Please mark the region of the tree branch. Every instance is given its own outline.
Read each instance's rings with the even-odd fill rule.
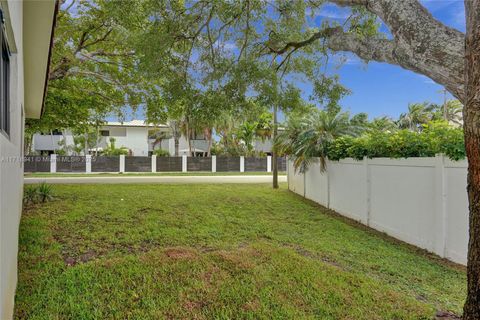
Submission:
[[[362,38],[352,33],[344,32],[341,27],[323,29],[302,41],[285,43],[281,46],[266,44],[271,53],[281,55],[297,48],[308,45],[317,40],[322,38],[326,40],[326,46],[333,51],[349,51],[368,61],[376,61],[390,63],[426,76],[442,85],[458,99],[463,100],[464,94],[464,34],[459,31],[449,27],[437,20],[416,0],[326,0],[341,6],[364,6],[367,10],[376,15],[389,27],[393,36],[392,40],[373,38]]]
[[[333,28],[327,28],[315,33],[308,38],[302,41],[296,41],[288,42],[281,47],[276,47],[272,44],[267,44],[267,48],[269,49],[270,53],[274,53],[278,55],[282,55],[291,49],[291,48],[296,49],[306,46],[314,42],[319,39],[323,38],[327,38],[334,34],[338,32],[343,32],[342,27],[335,27]]]
[[[352,52],[365,61],[370,61],[385,62],[391,64],[399,64],[396,53],[397,47],[395,42],[387,39],[369,38],[360,38],[353,34],[341,31],[337,31],[328,38],[325,45],[332,51],[345,51]]]

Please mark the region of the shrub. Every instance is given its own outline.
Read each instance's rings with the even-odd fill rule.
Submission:
[[[32,186],[26,186],[24,190],[24,192],[23,201],[25,205],[37,203],[38,199],[38,186]]]
[[[113,138],[110,138],[110,143],[104,150],[102,155],[109,156],[129,155],[129,151],[126,147],[116,148],[115,143],[115,138],[111,137]]]
[[[48,185],[45,181],[42,184],[36,185],[27,186],[24,191],[24,195],[23,200],[25,205],[31,204],[35,204],[40,202],[43,203],[53,200],[53,189],[51,185]]]
[[[422,132],[416,132],[405,129],[393,132],[377,131],[371,131],[359,137],[344,136],[340,137],[329,143],[327,151],[328,158],[335,161],[345,158],[352,158],[360,160],[364,157],[373,158],[380,157],[397,158],[420,157],[432,157],[441,152],[453,160],[457,160],[464,159],[466,155],[463,136],[463,132],[461,128],[454,128],[442,121],[435,121],[424,125]]]
[[[153,154],[159,157],[166,157],[170,156],[170,155],[169,151],[161,149],[157,149],[153,151]]]
[[[327,147],[327,153],[330,160],[332,160],[336,161],[344,158],[351,157],[352,157],[349,151],[349,147],[350,149],[354,144],[354,138],[350,136],[342,136],[329,143]],[[361,157],[363,158],[363,154]]]
[[[44,203],[53,199],[53,190],[51,185],[48,185],[45,181],[38,186],[38,195],[41,202]]]

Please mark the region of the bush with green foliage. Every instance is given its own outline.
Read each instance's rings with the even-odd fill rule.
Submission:
[[[25,187],[23,200],[25,205],[32,204],[40,203],[44,203],[53,200],[53,190],[52,186],[44,182],[38,185],[33,185]]]
[[[23,199],[24,204],[27,205],[37,203],[38,195],[38,190],[37,186],[33,186],[26,186],[24,190],[24,194]]]
[[[110,138],[110,143],[104,150],[102,155],[109,156],[129,155],[129,151],[126,147],[116,148],[115,143],[115,138]]]
[[[446,122],[440,121],[434,121],[423,125],[423,130],[419,132],[412,131],[407,129],[399,130],[394,132],[382,131],[371,131],[359,137],[345,136],[340,137],[329,143],[327,153],[329,160],[339,160],[345,158],[353,158],[361,161],[364,157],[371,158],[381,157],[392,158],[425,157],[432,157],[440,153],[444,154],[453,160],[459,160],[465,158],[465,149],[462,129],[449,126]]]
[[[157,149],[153,151],[153,155],[155,155],[159,157],[169,157],[170,155],[169,151],[162,149]]]

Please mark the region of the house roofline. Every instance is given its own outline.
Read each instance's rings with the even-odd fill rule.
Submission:
[[[47,93],[49,78],[50,69],[51,65],[51,60],[54,43],[54,37],[57,20],[57,18],[59,10],[59,0],[55,0],[55,7],[54,11],[52,27],[51,31],[50,42],[48,57],[46,72],[45,79],[44,89],[41,107],[40,115],[41,117],[45,110],[45,102]]]
[[[128,122],[123,123],[121,122],[107,122],[105,124],[104,122],[101,126],[106,127],[104,126],[121,127],[137,127],[156,128],[169,128],[169,126],[165,124],[161,124],[157,125],[149,123],[147,124],[136,124]]]

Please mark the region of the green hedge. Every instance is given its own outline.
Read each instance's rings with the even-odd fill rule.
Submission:
[[[454,128],[443,122],[432,122],[424,126],[422,132],[415,132],[408,130],[402,130],[391,132],[387,132],[375,131],[367,133],[359,137],[343,136],[336,139],[328,144],[327,149],[328,158],[331,160],[339,160],[345,158],[352,158],[360,160],[365,157],[372,158],[378,157],[397,158],[420,157],[432,157],[441,152],[453,160],[459,160],[465,158],[465,150],[463,132],[462,128]]]

